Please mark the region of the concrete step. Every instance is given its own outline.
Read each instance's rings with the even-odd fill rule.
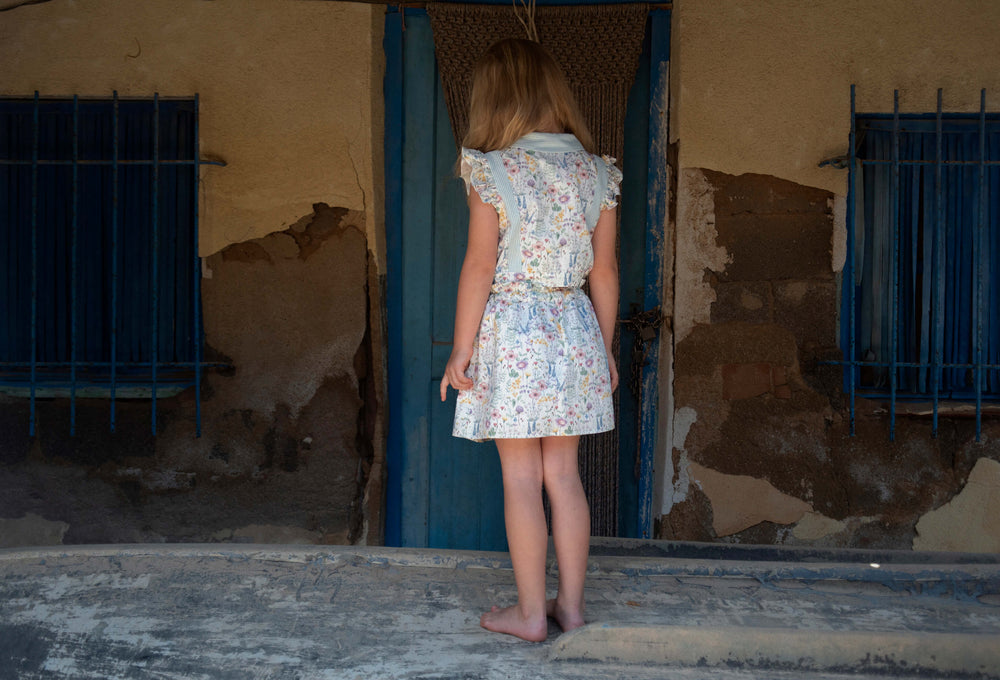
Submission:
[[[692,557],[678,557],[684,546],[632,541],[615,549],[599,545],[590,561],[586,592],[588,625],[565,635],[551,622],[548,642],[533,644],[480,629],[478,616],[492,605],[513,604],[517,591],[506,553],[337,546],[215,545],[66,546],[0,551],[0,680],[162,677],[289,680],[304,678],[420,678],[476,680],[662,680],[801,680],[808,677],[865,679],[891,677],[1000,678],[1000,567],[996,558],[953,556],[954,563],[916,554],[863,554],[880,562],[837,562],[845,556],[810,550],[803,561],[781,560],[781,554],[768,550],[711,553],[697,546]],[[554,594],[558,568],[551,560],[547,585]]]
[[[550,649],[549,658],[554,661],[591,662],[605,664],[672,666],[683,667],[797,671],[812,673],[861,673],[903,677],[914,676],[987,678],[1000,677],[1000,634],[951,633],[806,630],[772,628],[633,625],[608,623],[587,625],[559,638]]]

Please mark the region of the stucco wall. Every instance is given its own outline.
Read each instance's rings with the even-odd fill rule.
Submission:
[[[285,0],[144,0],[135,3],[118,0],[55,0],[0,13],[0,63],[4,64],[0,95],[73,95],[110,97],[114,89],[122,96],[200,96],[201,155],[226,161],[228,167],[207,166],[203,169],[201,239],[201,255],[214,253],[231,243],[250,240],[290,226],[319,202],[365,212],[368,237],[373,244],[382,208],[374,177],[381,175],[382,7],[358,3]]]
[[[845,173],[816,167],[821,160],[846,153],[850,110],[849,87],[856,83],[858,111],[892,111],[894,89],[900,89],[903,111],[935,111],[937,88],[944,88],[944,110],[978,110],[981,88],[987,88],[987,109],[1000,110],[1000,50],[996,50],[1000,3],[978,0],[953,0],[943,3],[902,0],[728,0],[724,3],[701,0],[679,0],[674,3],[672,34],[672,89],[671,138],[680,141],[680,166],[705,168],[737,175],[749,172],[775,176],[843,195],[846,191]]]
[[[1000,53],[995,48],[1000,4],[972,0],[941,3],[843,1],[735,0],[723,3],[680,0],[674,4],[671,64],[671,139],[677,150],[678,184],[675,199],[675,278],[673,282],[673,380],[666,431],[672,433],[671,451],[662,468],[659,536],[678,539],[823,544],[860,547],[933,548],[945,545],[933,538],[914,541],[918,534],[943,535],[962,525],[983,528],[947,548],[975,550],[995,543],[998,529],[982,513],[982,505],[957,500],[965,485],[996,495],[995,484],[973,481],[972,470],[1000,457],[1000,422],[987,416],[979,442],[969,419],[944,417],[938,438],[931,437],[929,417],[898,419],[895,442],[890,441],[886,404],[858,399],[856,437],[849,436],[849,413],[837,366],[822,363],[838,359],[839,280],[844,260],[846,171],[818,167],[819,161],[847,153],[851,84],[857,84],[857,111],[892,111],[894,89],[900,90],[901,111],[934,111],[938,88],[943,88],[945,111],[976,111],[985,87],[988,110],[1000,110]],[[917,523],[943,506],[932,522]]]
[[[383,6],[369,4],[296,0],[52,0],[0,12],[0,95],[95,96],[199,96],[201,157],[226,161],[226,167],[204,166],[200,191],[200,252],[203,258],[202,302],[206,360],[228,364],[228,368],[207,370],[202,383],[202,436],[195,437],[193,388],[157,402],[157,434],[152,435],[150,399],[118,400],[116,432],[110,433],[108,399],[78,400],[76,436],[69,436],[69,399],[39,401],[37,436],[28,437],[28,400],[0,395],[0,547],[25,542],[83,543],[185,541],[380,543],[383,444],[381,440],[381,278],[384,274],[382,160]],[[0,9],[21,3],[0,1]]]

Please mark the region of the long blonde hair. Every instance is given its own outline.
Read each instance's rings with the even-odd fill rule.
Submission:
[[[589,152],[595,151],[592,137],[575,101],[562,70],[549,52],[536,42],[522,39],[504,39],[492,45],[479,59],[474,69],[469,112],[469,128],[462,142],[463,146],[485,152],[507,147],[525,134],[553,124],[566,132],[573,133]]]

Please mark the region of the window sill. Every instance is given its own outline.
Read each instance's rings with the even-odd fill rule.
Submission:
[[[976,417],[976,402],[959,401],[961,402],[950,401],[946,402],[940,401],[937,407],[938,416]],[[897,415],[902,415],[918,417],[932,417],[934,413],[934,406],[932,401],[917,401],[911,402],[897,401],[895,405],[895,411]],[[1000,404],[993,402],[983,402],[981,406],[981,415],[1000,416]],[[874,410],[874,414],[889,414],[889,408],[883,405]]]
[[[116,387],[114,394],[115,399],[151,399],[153,395],[152,387],[123,385]],[[72,398],[71,389],[66,387],[39,386],[35,388],[34,395],[36,399],[65,398]],[[77,386],[75,392],[75,398],[111,398],[111,389],[106,386]],[[17,398],[31,398],[31,387],[16,386],[0,386],[0,395]],[[163,385],[156,388],[156,399],[173,397],[181,393],[190,386],[178,385]]]

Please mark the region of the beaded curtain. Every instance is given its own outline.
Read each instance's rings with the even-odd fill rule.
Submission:
[[[615,156],[620,167],[624,145],[624,125],[627,101],[637,68],[649,6],[639,4],[529,7],[477,5],[439,2],[427,5],[435,42],[435,53],[457,149],[468,125],[468,103],[473,67],[480,56],[492,43],[505,38],[536,38],[552,54],[563,70],[600,153]],[[591,505],[591,534],[597,536],[615,536],[618,532],[619,441],[617,430],[583,437],[579,449],[581,477]],[[615,398],[616,420],[620,390],[630,388],[625,374]]]

